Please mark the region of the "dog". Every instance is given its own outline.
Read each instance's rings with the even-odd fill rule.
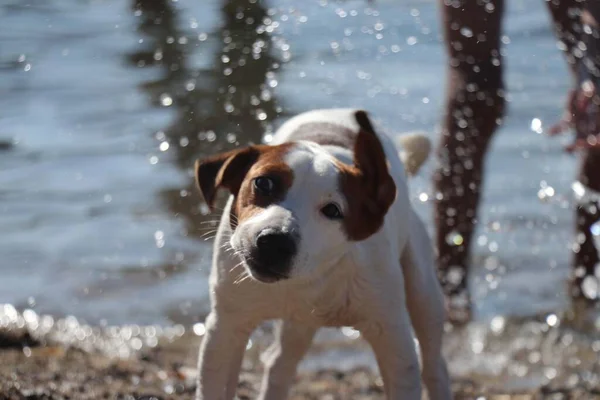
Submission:
[[[212,208],[219,188],[231,193],[217,231],[210,279],[211,310],[205,321],[206,333],[199,353],[199,378],[196,398],[206,400],[229,400],[234,398],[242,359],[250,333],[264,320],[277,320],[275,343],[267,350],[265,370],[259,400],[285,400],[294,379],[297,366],[310,346],[314,335],[320,327],[353,326],[369,342],[375,354],[388,399],[418,400],[422,394],[421,377],[431,400],[451,399],[449,376],[441,350],[445,318],[444,298],[434,269],[433,248],[424,225],[411,206],[406,179],[417,172],[429,152],[429,141],[419,134],[400,138],[401,153],[389,137],[375,131],[367,113],[363,110],[328,109],[305,112],[292,118],[280,127],[269,145],[253,145],[220,154],[195,162],[196,182],[208,205]],[[421,368],[413,337],[413,329],[420,344]]]

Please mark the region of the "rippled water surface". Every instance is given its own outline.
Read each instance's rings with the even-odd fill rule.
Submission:
[[[197,157],[250,142],[259,142],[291,114],[317,107],[352,106],[367,108],[392,134],[425,129],[435,141],[435,125],[440,121],[444,78],[444,55],[439,36],[437,1],[379,0],[372,5],[362,1],[126,0],[2,0],[0,8],[0,302],[59,316],[72,314],[91,323],[193,323],[207,311],[207,280],[212,242],[203,240],[217,217],[207,214],[192,183],[191,166]],[[503,39],[508,60],[509,116],[492,146],[472,275],[477,319],[486,320],[497,314],[523,316],[566,308],[565,281],[568,271],[572,221],[570,188],[575,172],[576,158],[562,154],[560,141],[551,141],[531,129],[535,117],[545,126],[559,116],[568,81],[565,65],[551,32],[543,1],[511,0]],[[430,164],[410,185],[418,211],[430,222]]]

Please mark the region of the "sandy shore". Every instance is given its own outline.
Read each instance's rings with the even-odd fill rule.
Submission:
[[[91,347],[87,349],[62,343],[53,343],[53,339],[36,339],[25,329],[4,329],[0,334],[0,399],[28,399],[32,400],[53,399],[193,399],[196,355],[199,338],[184,336],[143,349],[125,358],[112,356]],[[363,399],[383,399],[381,378],[375,373],[362,367],[345,373],[330,369],[299,374],[290,399]],[[593,387],[584,387],[576,385],[561,387],[546,385],[533,389],[508,392],[498,389],[496,385],[476,379],[462,378],[453,382],[453,389],[456,399],[521,399],[600,399],[600,385]],[[260,379],[259,362],[245,362],[239,385],[238,395],[240,399],[254,399],[256,395]]]

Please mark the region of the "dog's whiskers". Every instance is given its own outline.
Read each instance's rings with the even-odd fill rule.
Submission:
[[[241,278],[242,279],[237,279],[234,283],[234,285],[238,285],[247,280],[251,279],[251,275],[248,272],[244,271],[244,273]]]

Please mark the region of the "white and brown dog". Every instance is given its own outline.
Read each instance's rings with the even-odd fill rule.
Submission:
[[[214,248],[214,257],[210,280],[212,310],[206,320],[206,334],[200,351],[197,399],[214,400],[234,398],[242,359],[250,333],[264,320],[280,319],[275,344],[269,349],[260,399],[285,400],[295,376],[297,365],[309,347],[317,328],[325,326],[351,326],[359,330],[375,352],[388,399],[416,400],[421,398],[421,375],[431,400],[451,399],[449,378],[441,350],[445,313],[443,296],[434,269],[432,245],[423,224],[411,206],[405,176],[417,171],[429,152],[429,142],[422,136],[404,137],[404,157],[399,156],[397,148],[387,136],[375,132],[365,111],[346,109],[308,111],[292,118],[279,129],[270,145],[256,145],[217,155],[196,163],[197,184],[211,207],[218,189],[225,188],[232,194],[223,213]],[[422,360],[421,371],[412,333],[413,328],[420,343]]]

